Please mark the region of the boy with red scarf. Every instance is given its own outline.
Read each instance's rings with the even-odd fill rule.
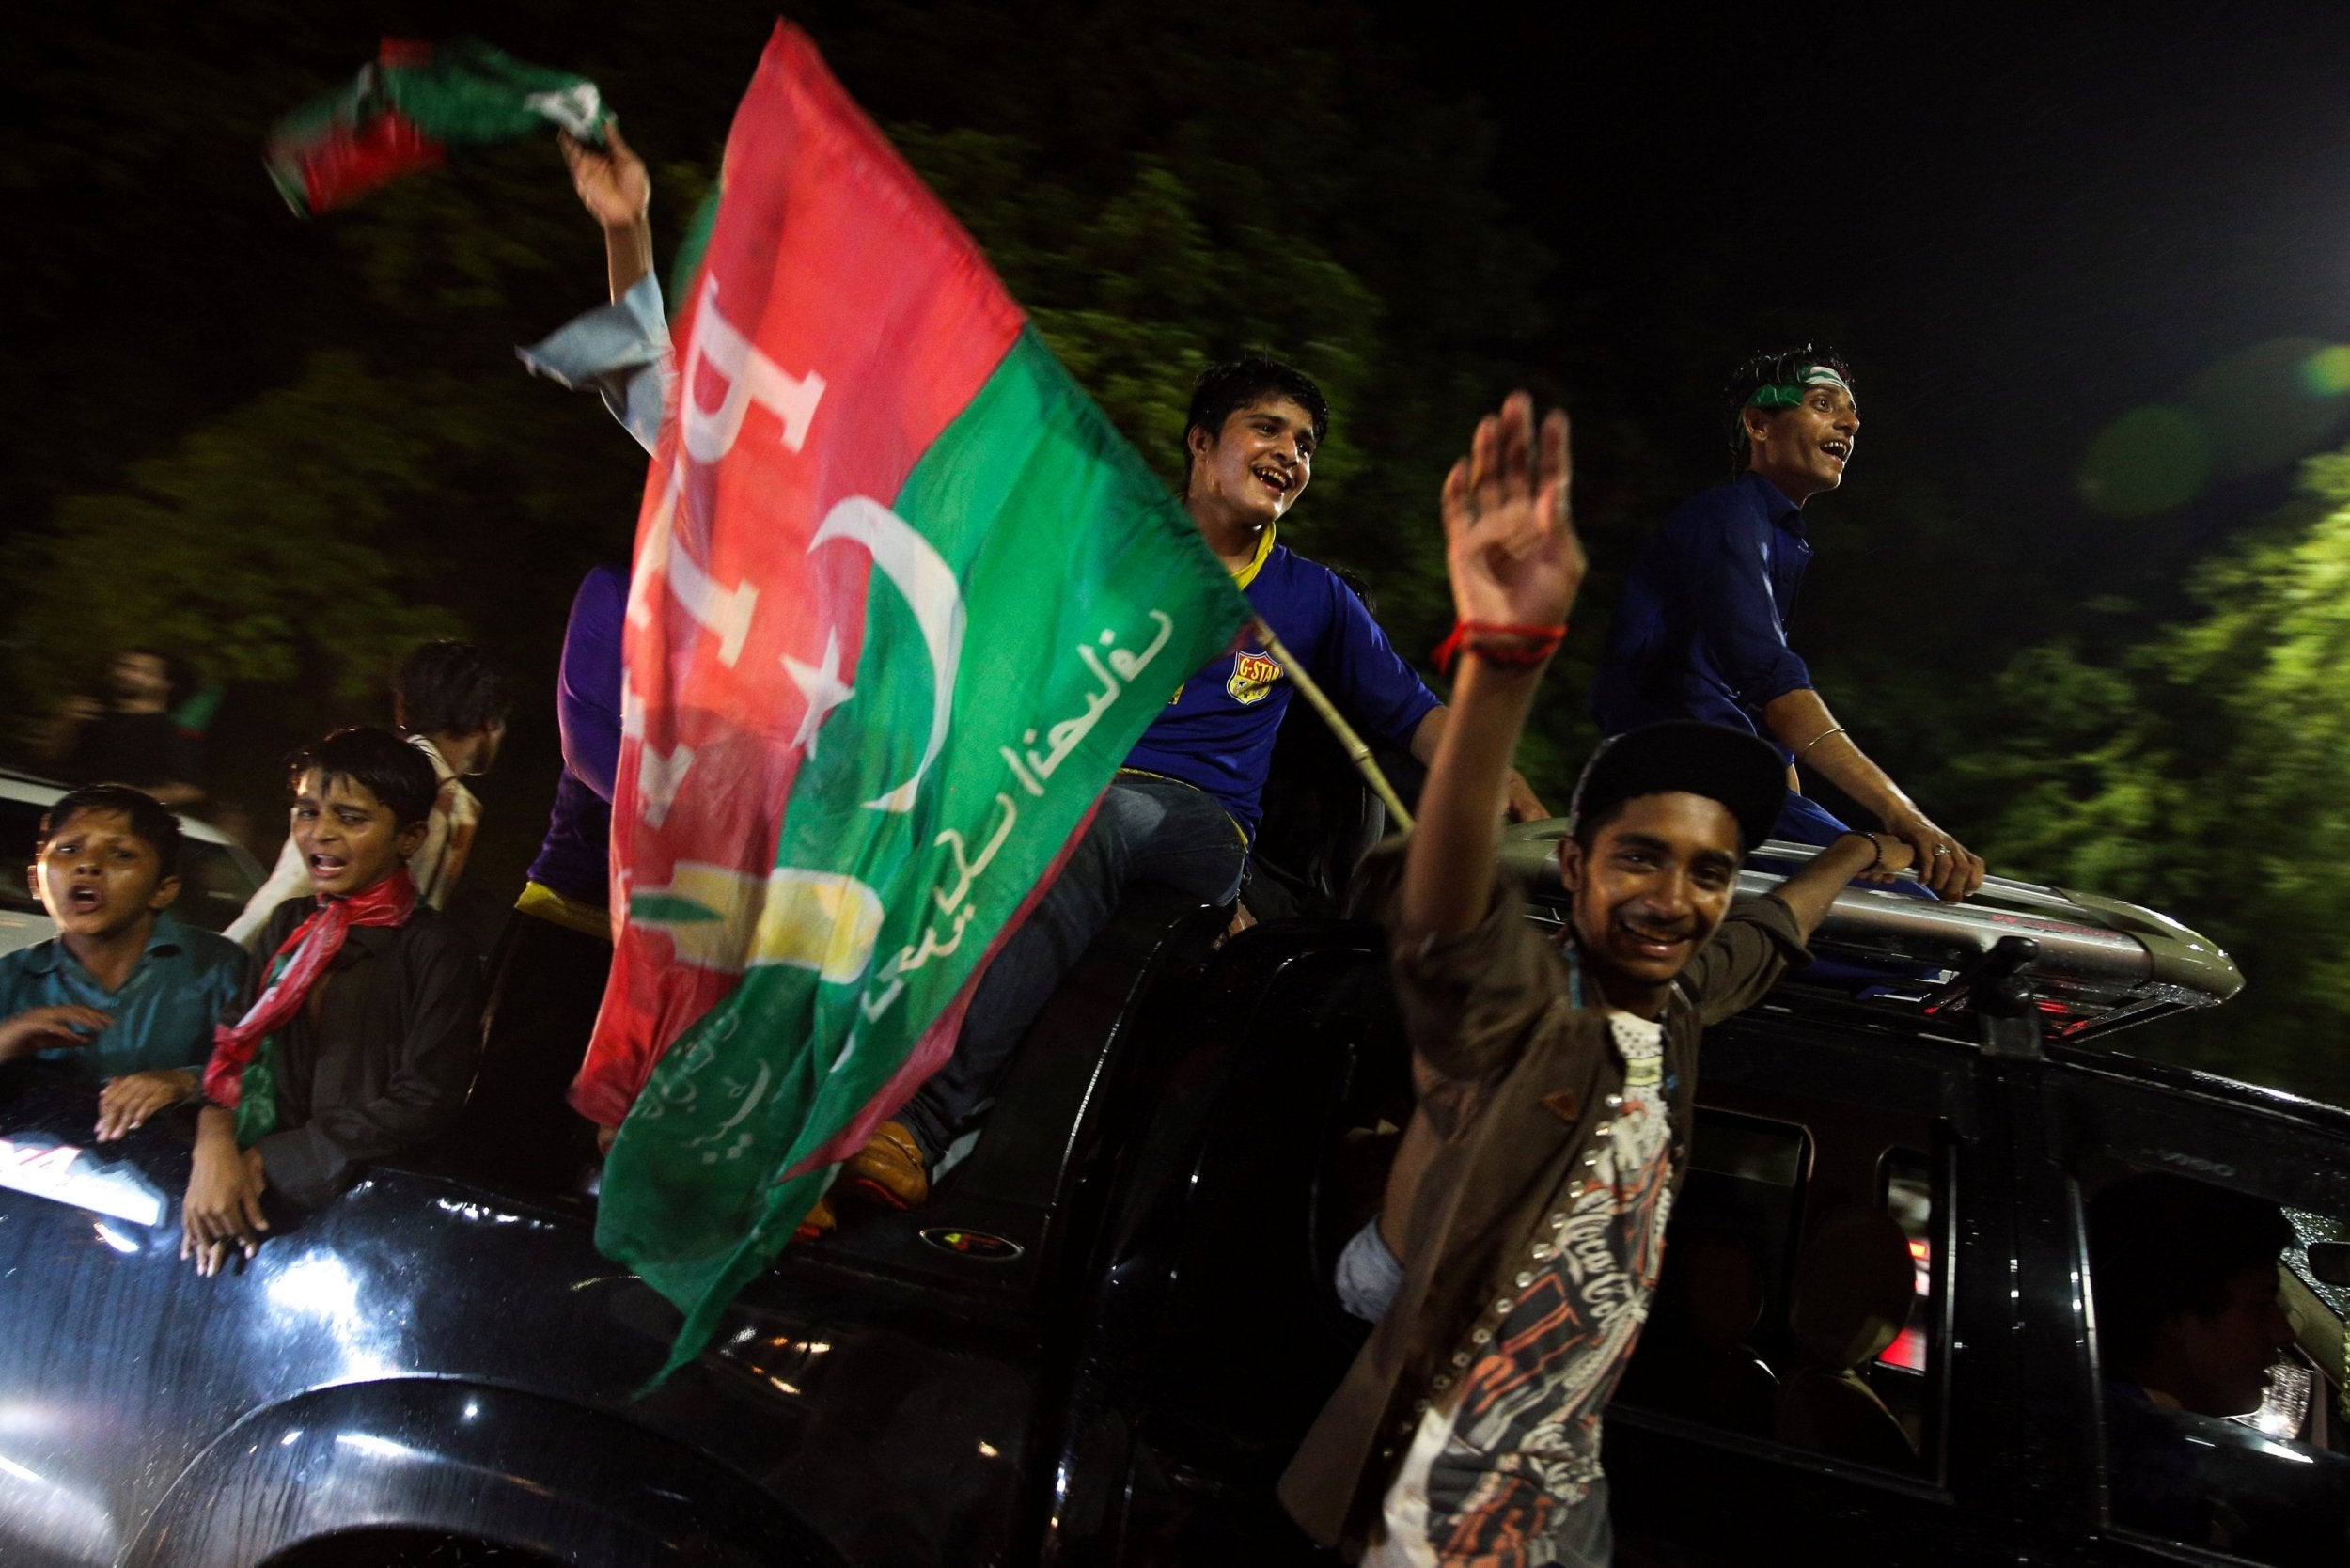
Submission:
[[[405,864],[423,840],[440,780],[425,756],[386,729],[352,728],[334,732],[297,758],[291,831],[317,893],[281,903],[264,929],[261,950],[272,954],[260,997],[239,1023],[220,1027],[204,1081],[206,1095],[183,1212],[182,1254],[209,1277],[237,1249],[251,1258],[269,1225],[260,1199],[272,1190],[305,1209],[318,1206],[349,1185],[367,1163],[432,1137],[461,1110],[474,1067],[480,1002],[479,957],[454,927],[419,899]]]

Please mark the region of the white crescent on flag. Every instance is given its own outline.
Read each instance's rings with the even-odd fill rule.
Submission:
[[[807,545],[809,554],[832,540],[847,540],[862,545],[901,593],[919,624],[934,676],[932,724],[921,762],[903,783],[864,805],[870,808],[902,812],[912,808],[920,780],[942,750],[948,727],[967,615],[957,577],[934,547],[908,524],[877,500],[862,495],[843,499],[830,510]]]

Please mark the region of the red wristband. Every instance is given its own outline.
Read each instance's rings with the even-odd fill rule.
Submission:
[[[1481,660],[1497,667],[1527,668],[1538,666],[1555,653],[1569,630],[1564,622],[1552,625],[1525,625],[1460,621],[1433,655],[1438,671],[1449,674],[1455,656],[1462,651],[1473,652]]]

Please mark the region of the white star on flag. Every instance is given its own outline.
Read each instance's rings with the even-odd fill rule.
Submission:
[[[808,666],[786,654],[781,657],[787,673],[807,698],[807,707],[793,744],[811,758],[815,755],[817,732],[828,712],[852,698],[854,689],[839,681],[840,664],[837,627],[827,631],[827,642],[821,667]]]

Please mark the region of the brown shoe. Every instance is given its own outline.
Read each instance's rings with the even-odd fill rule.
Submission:
[[[837,1229],[838,1220],[829,1193],[818,1200],[814,1207],[799,1223],[795,1231],[794,1241],[803,1244],[818,1240]]]
[[[844,1164],[836,1190],[867,1201],[900,1211],[919,1206],[928,1200],[930,1186],[927,1167],[918,1143],[904,1124],[892,1121],[884,1122],[864,1149]]]

